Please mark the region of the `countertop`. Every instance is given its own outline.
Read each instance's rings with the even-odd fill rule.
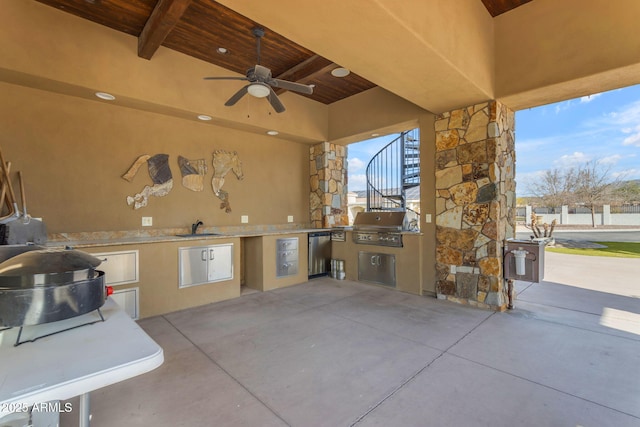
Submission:
[[[222,232],[205,230],[200,233],[218,233],[214,235],[197,235],[186,237],[180,237],[176,234],[181,234],[185,231],[179,231],[172,234],[149,235],[145,232],[140,232],[137,236],[135,232],[120,233],[122,232],[86,233],[79,233],[69,236],[68,240],[57,239],[52,241],[47,242],[44,246],[49,247],[60,247],[85,248],[126,245],[189,241],[200,240],[209,240],[213,241],[221,239],[256,237],[274,235],[281,235],[307,233],[326,231],[330,231],[333,229],[317,229],[305,228],[303,229],[252,230]]]
[[[74,233],[64,233],[56,235],[56,239],[48,241],[44,246],[52,248],[60,247],[85,248],[92,248],[109,246],[132,245],[158,243],[203,240],[212,241],[231,238],[241,238],[321,232],[328,232],[336,230],[353,231],[352,227],[341,227],[330,228],[302,228],[264,229],[220,231],[216,229],[201,229],[199,233],[217,233],[213,235],[206,235],[198,234],[187,237],[179,237],[178,234],[186,233],[184,229],[157,230],[146,231],[106,232]],[[402,231],[402,235],[423,235],[418,231]]]

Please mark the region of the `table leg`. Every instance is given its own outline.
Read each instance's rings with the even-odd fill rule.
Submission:
[[[80,406],[79,411],[80,409],[79,427],[90,427],[90,393],[88,392],[80,395],[79,406]]]

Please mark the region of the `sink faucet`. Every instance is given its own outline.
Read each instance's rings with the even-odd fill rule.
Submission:
[[[203,222],[199,220],[196,223],[192,224],[191,233],[192,234],[196,234],[199,226],[203,225]]]

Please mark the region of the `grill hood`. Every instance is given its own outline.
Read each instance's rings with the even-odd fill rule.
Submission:
[[[362,231],[366,230],[377,231],[401,231],[406,229],[405,224],[406,213],[403,211],[386,211],[382,212],[359,212],[355,218],[353,226],[354,230],[358,230]]]

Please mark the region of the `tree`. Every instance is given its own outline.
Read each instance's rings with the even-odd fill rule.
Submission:
[[[583,165],[576,168],[575,195],[578,201],[590,209],[592,217],[592,224],[594,228],[596,227],[595,218],[595,211],[596,207],[610,202],[613,198],[613,190],[619,184],[619,180],[612,181],[609,174],[611,167],[596,160],[588,162]]]
[[[610,172],[611,166],[597,160],[593,160],[578,166],[563,170],[557,168],[545,171],[543,175],[528,185],[528,191],[539,199],[548,207],[556,207],[573,204],[585,206],[590,209],[592,218],[592,225],[595,229],[595,211],[597,207],[620,199],[620,178],[612,180]],[[626,194],[634,194],[635,187],[631,186],[626,189]]]
[[[564,170],[556,168],[551,170],[546,170],[542,176],[529,184],[527,188],[529,192],[540,200],[548,207],[558,207],[572,203],[574,200],[574,192],[576,184],[577,172],[575,168]]]
[[[613,191],[614,196],[616,201],[621,204],[628,203],[636,203],[640,202],[640,180],[629,181],[621,182]]]

